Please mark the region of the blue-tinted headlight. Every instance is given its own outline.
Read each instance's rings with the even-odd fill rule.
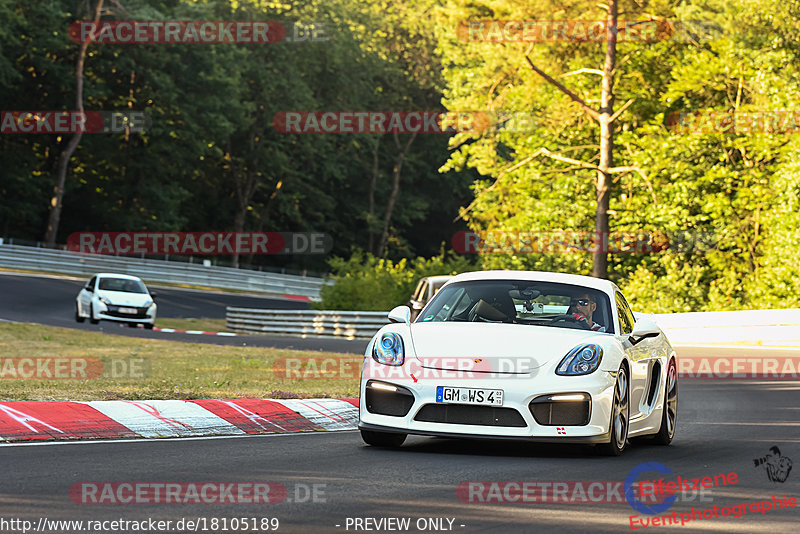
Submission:
[[[557,375],[567,376],[574,375],[585,375],[594,372],[598,367],[602,359],[602,349],[599,345],[593,344],[589,344],[576,347],[569,352],[561,361],[556,371]]]
[[[402,338],[398,333],[390,332],[382,335],[376,342],[373,349],[373,359],[381,364],[398,366],[404,364],[404,347]]]

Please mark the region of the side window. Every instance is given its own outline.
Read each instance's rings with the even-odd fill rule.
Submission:
[[[621,293],[615,292],[617,309],[620,323],[621,334],[626,335],[632,333],[633,330],[634,320],[632,313],[627,303]]]

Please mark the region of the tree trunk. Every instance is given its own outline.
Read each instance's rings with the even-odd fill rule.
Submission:
[[[64,151],[60,154],[57,172],[57,179],[50,205],[47,229],[45,235],[45,245],[54,249],[61,215],[66,178],[69,162],[82,137],[82,131],[73,134]],[[76,112],[84,113],[83,98],[83,78],[85,59],[88,47],[92,39],[88,39],[81,43],[76,68]],[[93,17],[95,31],[101,15],[104,0],[98,0]]]
[[[607,278],[608,272],[608,245],[610,195],[611,175],[609,170],[613,165],[613,125],[610,120],[613,114],[614,94],[614,73],[616,61],[617,27],[617,17],[618,13],[617,0],[610,0],[608,6],[606,53],[602,81],[601,105],[599,118],[600,130],[600,158],[598,166],[596,186],[596,198],[597,202],[595,222],[596,246],[593,255],[593,267],[592,276],[600,278]]]
[[[379,156],[380,136],[376,136],[373,152],[373,166],[371,179],[369,187],[368,200],[368,218],[367,222],[368,228],[368,252],[375,254],[376,252],[375,247],[374,216],[374,197],[377,181],[379,174]]]
[[[246,220],[247,212],[258,184],[258,173],[255,168],[255,164],[247,164],[246,158],[242,169],[237,169],[235,163],[235,159],[232,154],[232,148],[230,138],[226,142],[227,148],[227,154],[230,159],[230,167],[235,188],[236,204],[236,210],[234,216],[234,232],[243,232]],[[240,256],[239,251],[235,249],[232,258],[232,266],[238,269]],[[254,152],[255,142],[252,134],[249,139],[250,151],[250,155]],[[244,175],[243,179],[239,177],[239,171]]]
[[[382,234],[378,245],[377,256],[382,257],[385,253],[388,242],[388,236],[389,228],[394,207],[399,194],[399,187],[402,169],[405,159],[416,136],[416,133],[412,134],[409,140],[403,148],[400,143],[397,132],[394,135],[395,143],[398,149],[398,153],[393,166],[392,175],[392,190],[387,205],[384,217]]]
[[[248,209],[257,185],[257,172],[253,169],[249,168],[242,171],[246,174],[245,184],[240,184],[236,179],[237,205],[237,209],[234,216],[234,231],[243,233]],[[232,260],[233,267],[238,268],[240,255],[238,249],[235,249]]]

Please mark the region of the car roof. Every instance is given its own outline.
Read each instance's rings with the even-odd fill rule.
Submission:
[[[465,281],[494,280],[522,280],[561,283],[579,286],[602,291],[609,294],[613,294],[614,290],[618,289],[616,285],[608,280],[588,276],[565,273],[559,273],[539,271],[488,270],[490,271],[479,271],[463,273],[455,276],[447,284]]]
[[[125,274],[111,273],[105,272],[103,273],[97,273],[93,275],[93,277],[108,278],[112,277],[115,278],[119,278],[124,279],[141,281],[141,279],[137,277],[130,275]]]

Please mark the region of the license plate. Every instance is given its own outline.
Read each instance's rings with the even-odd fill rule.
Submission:
[[[120,313],[128,314],[132,314],[133,315],[138,314],[138,310],[134,308],[122,307],[119,308]]]
[[[437,386],[436,398],[436,402],[447,403],[472,404],[503,406],[503,390],[467,388],[457,388],[453,387]]]

